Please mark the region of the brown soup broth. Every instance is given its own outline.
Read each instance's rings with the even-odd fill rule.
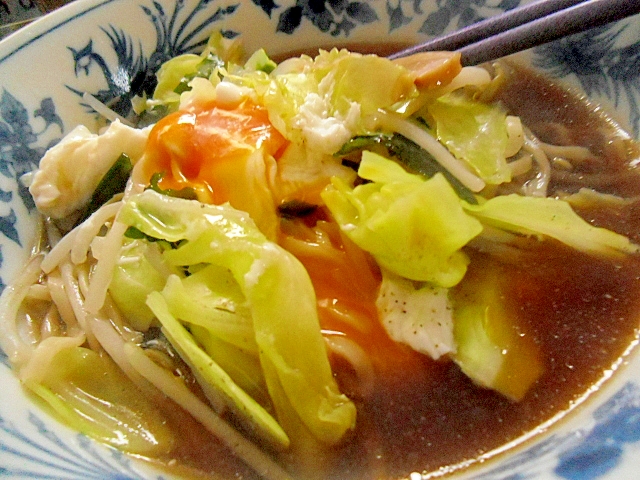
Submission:
[[[516,262],[501,264],[505,277],[503,294],[518,326],[538,344],[544,358],[544,373],[521,402],[514,403],[497,393],[476,386],[450,361],[434,361],[417,354],[392,376],[379,376],[372,395],[357,399],[358,417],[356,431],[344,444],[319,456],[318,472],[305,471],[305,477],[352,479],[407,477],[412,471],[427,472],[473,460],[534,430],[542,423],[571,408],[616,365],[637,337],[640,314],[640,257],[634,256],[614,261],[595,259],[547,240]],[[588,147],[606,162],[582,165],[573,177],[554,177],[550,191],[572,193],[584,186],[577,178],[596,178],[600,183],[594,186],[598,191],[640,198],[640,177],[631,164],[640,157],[637,145],[621,135],[617,127],[596,108],[547,79],[512,65],[512,71],[497,98],[511,113],[519,116],[544,141],[555,143],[563,140]],[[224,478],[231,471],[241,478],[252,478],[252,473],[246,470],[193,421],[188,421],[178,451],[178,463],[204,473],[219,472]],[[578,210],[587,221],[627,235],[640,244],[640,200],[624,204]],[[295,471],[300,471],[300,459],[286,454],[281,460]],[[350,374],[335,360],[332,367],[339,382]],[[183,414],[173,412],[173,421],[180,425]],[[471,257],[484,255],[470,251]],[[194,440],[201,446],[192,449]]]
[[[358,433],[350,444],[344,447],[332,478],[394,478],[407,476],[413,471],[429,471],[477,458],[532,430],[558,413],[567,410],[614,364],[635,338],[640,304],[640,262],[637,258],[619,265],[593,261],[555,246],[547,249],[545,262],[531,261],[519,267],[510,267],[506,283],[512,287],[502,293],[510,300],[510,311],[517,314],[519,322],[540,346],[545,358],[545,373],[521,402],[513,403],[497,393],[476,387],[452,362],[434,362],[426,359],[413,371],[400,371],[392,385],[379,384],[370,400],[358,406]]]

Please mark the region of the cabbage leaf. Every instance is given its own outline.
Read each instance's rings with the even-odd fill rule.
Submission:
[[[457,347],[453,359],[467,376],[483,387],[492,389],[515,401],[521,400],[545,370],[539,347],[528,333],[517,326],[514,321],[516,317],[505,304],[505,290],[504,279],[508,278],[498,266],[474,260],[474,264],[463,281],[449,292],[454,308],[453,314],[454,324],[453,332]]]
[[[127,452],[152,457],[170,452],[176,440],[159,409],[140,391],[108,356],[101,355],[90,349],[78,346],[56,349],[48,360],[39,362],[41,366],[35,377],[22,378],[25,385],[42,399],[54,412],[66,424],[86,435]],[[44,341],[38,348],[45,350]]]
[[[511,173],[506,161],[506,152],[508,140],[506,124],[506,113],[497,106],[485,104],[457,94],[448,94],[439,98],[428,107],[428,111],[435,121],[435,129],[438,140],[446,146],[454,156],[467,163],[470,168],[488,184],[498,184],[510,181]]]
[[[272,416],[233,381],[227,373],[199,346],[186,328],[171,314],[168,304],[159,292],[152,292],[146,302],[162,324],[164,333],[173,346],[188,365],[214,407],[219,414],[223,413],[228,407],[237,414],[243,423],[254,431],[261,438],[277,448],[287,448],[289,444],[289,438]]]
[[[355,424],[356,409],[352,402],[339,391],[331,370],[317,315],[315,293],[307,272],[298,260],[276,244],[269,241],[258,229],[248,215],[227,205],[207,205],[194,201],[168,197],[149,190],[129,198],[121,210],[119,220],[138,229],[149,236],[172,242],[180,242],[176,249],[166,251],[163,256],[170,265],[199,269],[204,265],[215,265],[230,271],[251,311],[254,333],[265,380],[274,407],[281,424],[283,417],[296,416],[318,440],[331,444],[338,442]]]
[[[150,243],[139,240],[128,240],[120,251],[120,256],[113,273],[112,279],[109,286],[109,293],[114,302],[134,328],[139,331],[147,331],[153,322],[154,315],[145,303],[147,297],[152,291],[162,290],[170,273],[174,273],[169,267],[162,264],[160,246],[156,243]],[[155,264],[150,261],[150,257],[158,260]]]
[[[186,323],[191,334],[213,360],[244,390],[262,405],[269,405],[268,395],[258,356],[258,346],[255,339],[251,311],[240,288],[229,271],[216,265],[209,265],[183,278],[173,275],[168,280],[162,293],[172,315]]]
[[[449,289],[435,286],[425,283],[413,282],[382,269],[382,281],[376,301],[380,322],[388,334],[394,341],[407,344],[414,350],[427,355],[436,360],[444,356],[455,352],[456,346],[453,336],[453,327],[452,308],[448,297]]]
[[[157,73],[158,82],[154,92],[154,100],[167,104],[173,104],[177,105],[180,99],[180,93],[175,91],[181,83],[185,77],[196,72],[198,67],[203,60],[200,55],[192,54],[184,54],[175,57],[162,64]]]
[[[377,154],[364,151],[358,172],[359,176],[371,182],[353,187],[334,177],[331,185],[323,192],[322,197],[332,214],[347,236],[363,249],[371,253],[381,266],[396,274],[411,280],[429,282],[440,287],[450,287],[458,283],[464,276],[468,263],[468,256],[460,249],[482,231],[482,224],[464,211],[458,196],[442,174],[437,174],[429,179],[406,172],[400,165]]]
[[[185,53],[174,57],[163,63],[156,74],[157,82],[150,105],[163,104],[174,110],[180,101],[180,94],[191,89],[189,82],[195,78],[207,78],[217,83],[218,78],[216,74],[232,62],[238,62],[243,54],[242,47],[239,41],[224,38],[220,32],[214,32],[209,38],[206,46],[200,54]]]
[[[640,248],[624,236],[607,229],[593,226],[587,222],[575,213],[568,202],[550,197],[532,197],[513,194],[502,196],[498,196],[476,205],[463,203],[464,209],[484,224],[508,231],[526,235],[540,235],[553,238],[577,250],[596,256],[607,256],[612,257],[639,252]]]

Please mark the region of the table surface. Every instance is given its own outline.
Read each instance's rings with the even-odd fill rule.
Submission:
[[[69,3],[74,0],[0,0],[0,39],[17,30],[31,21],[64,5]]]

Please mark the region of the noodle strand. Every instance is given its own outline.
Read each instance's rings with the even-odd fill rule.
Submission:
[[[76,239],[71,250],[71,259],[74,264],[79,264],[85,262],[87,258],[87,253],[93,240],[98,234],[100,230],[110,219],[114,218],[122,206],[122,202],[117,202],[102,207],[96,211],[93,215],[79,226]]]
[[[369,396],[374,391],[375,385],[375,372],[370,358],[360,345],[353,340],[345,336],[335,335],[329,335],[324,338],[331,352],[346,359],[356,373],[358,381],[359,394],[361,398]]]
[[[92,244],[92,249],[94,256],[98,260],[90,280],[89,290],[86,298],[85,307],[88,313],[97,314],[104,304],[107,292],[119,254],[119,249],[121,248],[124,234],[127,229],[127,225],[116,221],[104,238],[99,250]]]
[[[399,133],[412,141],[430,153],[436,160],[439,163],[453,175],[465,186],[474,192],[480,192],[485,186],[485,182],[479,177],[470,171],[465,164],[456,158],[435,138],[428,133],[422,128],[397,115],[380,112],[377,121],[382,128]]]
[[[12,364],[19,366],[24,364],[29,361],[35,347],[24,341],[19,331],[18,322],[19,322],[18,315],[19,309],[27,294],[31,285],[38,282],[41,271],[40,266],[42,259],[42,255],[36,255],[27,264],[25,268],[17,278],[14,283],[6,287],[0,299],[0,347],[7,356]]]
[[[538,166],[539,171],[535,178],[528,181],[526,183],[523,187],[523,193],[526,195],[543,197],[547,196],[548,185],[550,181],[551,167],[547,156],[544,151],[540,148],[538,141],[534,138],[532,138],[527,135],[525,138],[524,150],[531,153]]]
[[[79,331],[80,329],[74,310],[71,304],[70,295],[66,289],[59,270],[55,270],[48,275],[46,282],[51,298],[57,310],[59,315],[66,326],[67,333],[70,335],[74,335],[76,331]]]
[[[62,278],[69,300],[77,321],[85,333],[88,342],[91,348],[95,350],[99,350],[99,345],[87,321],[87,313],[85,307],[85,300],[80,290],[77,277],[75,273],[73,265],[69,262],[65,262],[60,267]]]

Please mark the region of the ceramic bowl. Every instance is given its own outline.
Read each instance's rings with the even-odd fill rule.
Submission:
[[[94,124],[94,114],[82,100],[81,92],[88,92],[106,103],[113,103],[120,113],[126,113],[133,93],[129,85],[141,72],[154,69],[171,56],[199,49],[213,28],[230,38],[241,37],[248,52],[264,46],[271,55],[323,46],[352,46],[375,43],[390,46],[416,43],[525,4],[528,0],[318,0],[78,0],[19,31],[0,42],[0,288],[4,289],[26,260],[34,232],[34,205],[18,178],[35,167],[46,149],[78,124]],[[459,476],[486,479],[637,479],[640,455],[640,358],[631,354],[587,401],[561,420],[547,423],[537,434],[480,467]],[[96,443],[54,421],[24,394],[12,373],[6,356],[0,352],[0,478],[129,479],[165,477],[145,464]],[[640,20],[636,17],[533,49],[518,58],[603,105],[636,138],[640,132]]]

